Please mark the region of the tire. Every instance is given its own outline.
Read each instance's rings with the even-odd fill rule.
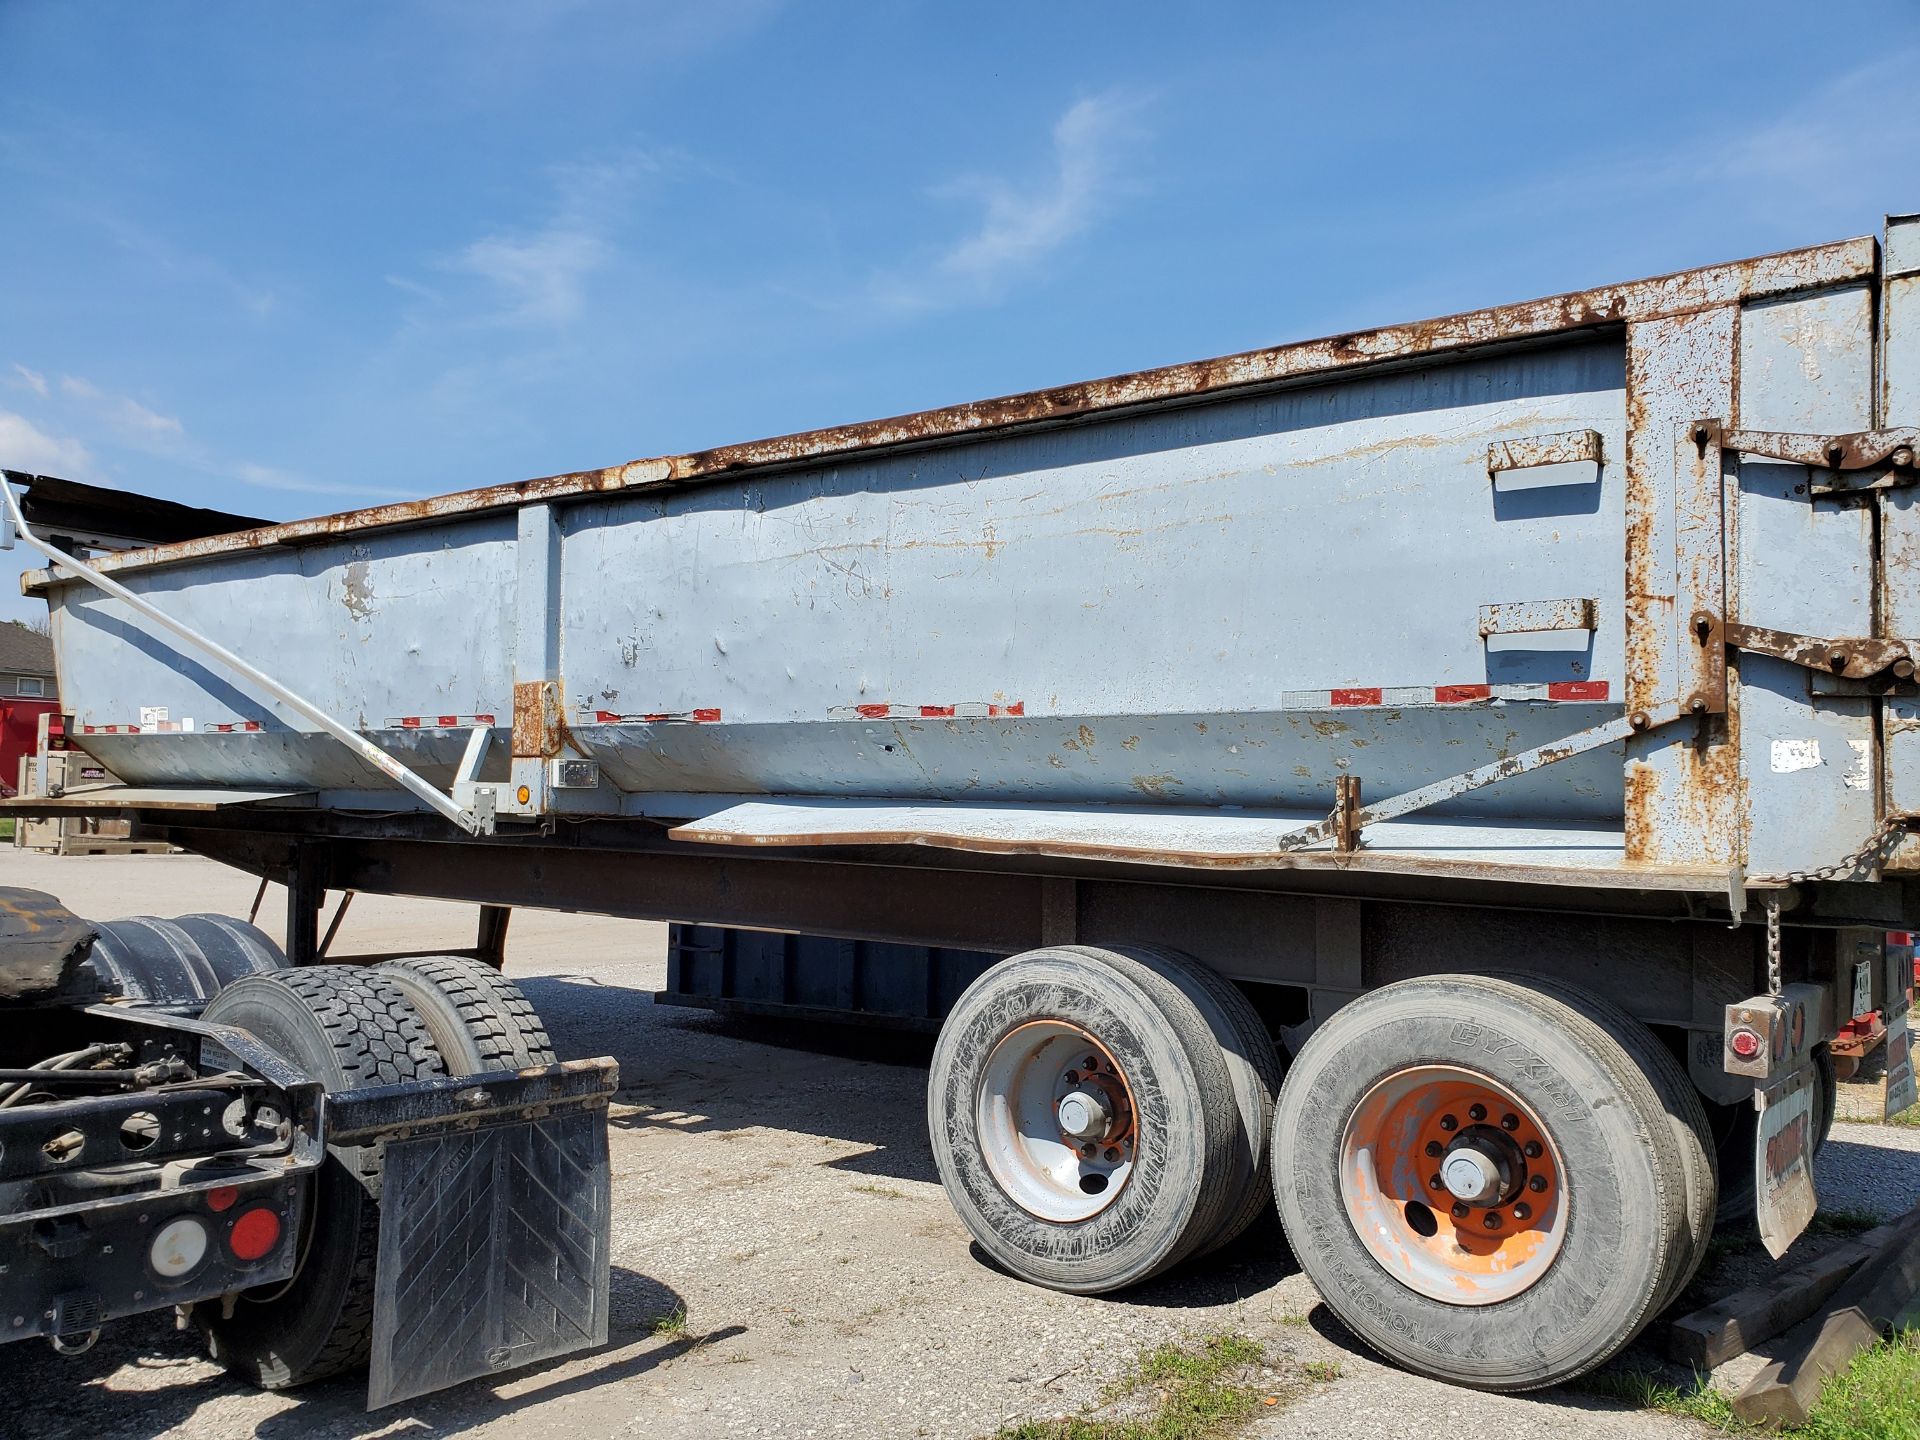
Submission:
[[[1686,1183],[1683,1244],[1676,1252],[1676,1265],[1655,1311],[1664,1311],[1692,1281],[1706,1257],[1715,1227],[1719,1188],[1715,1139],[1705,1105],[1683,1065],[1649,1028],[1614,1005],[1578,987],[1545,977],[1498,976],[1554,997],[1587,1015],[1634,1058],[1661,1098],[1667,1123],[1683,1161]]]
[[[241,1295],[230,1318],[220,1318],[220,1305],[195,1308],[215,1361],[266,1389],[282,1389],[318,1380],[366,1362],[371,1340],[384,1146],[330,1148],[311,1193],[301,1266],[290,1282]],[[203,1015],[209,1021],[238,1026],[334,1092],[433,1078],[447,1073],[419,1014],[400,987],[379,971],[347,966],[312,966],[241,979],[216,996]]]
[[[1225,1058],[1198,1006],[1163,972],[1165,961],[1082,947],[1056,947],[1030,952],[996,964],[969,986],[949,1013],[935,1046],[929,1086],[929,1125],[936,1165],[954,1209],[992,1262],[1022,1279],[1069,1293],[1102,1293],[1143,1282],[1175,1264],[1219,1232],[1241,1197],[1232,1186],[1240,1118]],[[1085,1058],[1096,1058],[1113,1114],[1137,1116],[1129,1134],[1082,1163],[1066,1145],[1048,1095]],[[1019,1101],[1037,1097],[1043,1117],[1023,1125]],[[1061,1156],[1056,1179],[1042,1172],[1034,1156]],[[1025,1138],[1002,1144],[1013,1129]]]
[[[518,986],[487,965],[463,956],[423,956],[383,962],[376,969],[404,992],[418,1010],[451,1075],[471,1075],[491,1071],[511,1071],[554,1064],[556,1056],[540,1017]]]
[[[1668,1296],[1694,1249],[1687,1218],[1700,1199],[1685,1156],[1667,1096],[1636,1053],[1659,1042],[1632,1021],[1621,1035],[1611,1006],[1569,1003],[1578,993],[1488,976],[1444,975],[1399,982],[1360,997],[1319,1026],[1292,1061],[1276,1112],[1273,1154],[1276,1201],[1291,1247],[1329,1306],[1357,1336],[1409,1370],[1475,1388],[1515,1392],[1565,1382],[1603,1363],[1633,1339]],[[1463,1145],[1502,1152],[1487,1181],[1499,1199],[1459,1199],[1439,1182]],[[1503,1157],[1506,1131],[1528,1142],[1516,1172]],[[1493,1103],[1456,1117],[1454,1096],[1487,1095]]]
[[[145,916],[94,923],[96,934],[87,962],[104,990],[125,999],[167,1010],[197,1012],[226,986],[246,976],[271,972],[285,966],[284,954],[264,932],[244,922],[219,915],[188,915],[173,919]]]
[[[1210,1254],[1237,1239],[1272,1202],[1271,1173],[1267,1153],[1274,1109],[1284,1073],[1280,1055],[1253,1005],[1238,987],[1196,959],[1176,952],[1127,949],[1119,952],[1151,966],[1177,986],[1200,1013],[1223,1055],[1239,1118],[1230,1184],[1234,1193],[1215,1232],[1198,1243],[1195,1254]]]

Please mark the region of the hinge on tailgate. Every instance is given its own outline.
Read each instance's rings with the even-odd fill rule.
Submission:
[[[1904,428],[1823,435],[1727,429],[1720,433],[1720,447],[1756,458],[1774,460],[1811,467],[1809,495],[1842,494],[1920,484],[1920,470],[1916,470],[1916,454],[1920,452],[1920,429]]]
[[[1917,641],[1860,637],[1822,638],[1728,621],[1722,628],[1726,643],[1736,649],[1780,659],[1797,666],[1848,679],[1868,680],[1883,676],[1903,681],[1912,678],[1916,670],[1913,654]]]

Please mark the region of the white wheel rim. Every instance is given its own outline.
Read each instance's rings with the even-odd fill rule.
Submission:
[[[999,1039],[986,1059],[975,1094],[976,1128],[987,1167],[1002,1191],[1021,1209],[1041,1220],[1063,1224],[1084,1222],[1109,1207],[1125,1187],[1132,1171],[1138,1132],[1130,1085],[1107,1049],[1088,1032],[1064,1021],[1043,1020],[1024,1023]],[[1068,1133],[1067,1123],[1086,1133]]]

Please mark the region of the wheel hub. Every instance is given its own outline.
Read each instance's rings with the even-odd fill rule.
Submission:
[[[1480,1305],[1507,1299],[1533,1286],[1551,1266],[1565,1238],[1568,1211],[1562,1169],[1550,1135],[1532,1111],[1502,1084],[1462,1068],[1435,1065],[1410,1068],[1380,1081],[1355,1107],[1343,1134],[1341,1196],[1356,1234],[1381,1267],[1418,1293],[1455,1304]]]
[[[1067,1135],[1083,1141],[1100,1139],[1106,1135],[1111,1119],[1102,1096],[1085,1089],[1074,1089],[1059,1101],[1056,1112],[1061,1128]]]
[[[1497,1205],[1517,1192],[1525,1174],[1525,1161],[1518,1145],[1497,1129],[1477,1126],[1459,1135],[1444,1151],[1439,1171],[1447,1191],[1457,1200],[1472,1206]]]
[[[988,1168],[1008,1198],[1037,1218],[1063,1223],[1087,1220],[1109,1206],[1131,1176],[1137,1138],[1134,1106],[1128,1081],[1104,1046],[1090,1032],[1064,1021],[1040,1020],[1019,1025],[995,1044],[982,1070],[975,1100],[977,1123]]]

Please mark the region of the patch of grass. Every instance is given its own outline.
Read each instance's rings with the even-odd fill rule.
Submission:
[[[1686,1386],[1677,1386],[1653,1374],[1623,1369],[1601,1371],[1574,1383],[1578,1390],[1707,1424],[1726,1434],[1777,1434],[1809,1440],[1911,1440],[1920,1435],[1920,1329],[1909,1329],[1861,1353],[1843,1372],[1827,1381],[1806,1425],[1770,1430],[1743,1422],[1735,1415],[1729,1398],[1709,1387],[1704,1376],[1697,1376]]]
[[[1106,1388],[1100,1406],[1108,1409],[1150,1396],[1150,1408],[1131,1407],[1136,1413],[1072,1416],[1026,1422],[999,1430],[992,1440],[1210,1440],[1236,1432],[1265,1403],[1274,1404],[1278,1400],[1247,1383],[1246,1372],[1266,1361],[1263,1348],[1240,1335],[1216,1334],[1194,1342],[1164,1345],[1144,1353],[1131,1371]]]
[[[1847,1369],[1827,1382],[1807,1425],[1794,1432],[1824,1440],[1909,1440],[1920,1435],[1920,1330],[1910,1329],[1862,1353]]]
[[[1628,1369],[1606,1369],[1583,1377],[1570,1387],[1585,1393],[1621,1401],[1641,1409],[1654,1410],[1727,1429],[1742,1428],[1726,1396],[1710,1387],[1705,1376],[1697,1374],[1687,1386],[1677,1386],[1654,1374]]]
[[[12,817],[0,818],[0,840],[11,841],[14,836],[16,820]]]
[[[654,1318],[649,1331],[654,1337],[683,1337],[687,1331],[687,1313],[683,1305],[668,1313]]]
[[[853,1187],[854,1192],[872,1195],[889,1199],[907,1199],[906,1193],[894,1187],[870,1183],[864,1183]]]
[[[1326,1383],[1339,1379],[1342,1373],[1340,1366],[1336,1362],[1320,1360],[1308,1362],[1304,1367],[1304,1371],[1309,1379],[1318,1383]]]

